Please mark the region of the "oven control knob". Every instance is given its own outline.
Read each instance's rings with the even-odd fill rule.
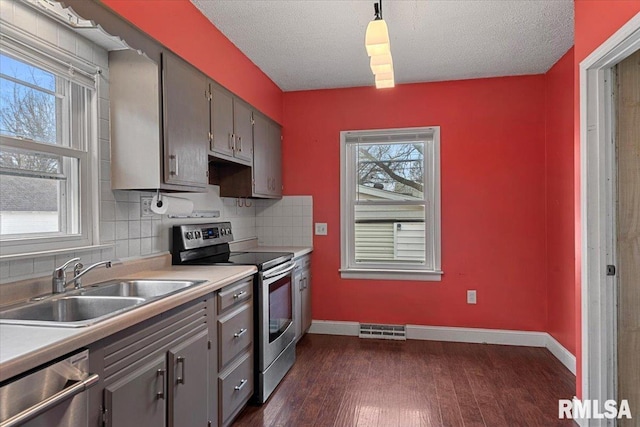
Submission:
[[[187,232],[186,231],[185,236],[187,240],[191,240],[193,237],[193,233],[191,232]]]
[[[200,231],[196,231],[195,234],[195,238],[199,239],[200,237],[201,239],[201,233]]]

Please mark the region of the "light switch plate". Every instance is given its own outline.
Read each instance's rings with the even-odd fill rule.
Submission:
[[[318,235],[326,235],[328,234],[327,229],[327,223],[315,223],[315,234]]]

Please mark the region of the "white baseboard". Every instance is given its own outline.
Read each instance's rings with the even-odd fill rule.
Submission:
[[[482,343],[520,346],[539,347],[545,347],[547,334],[543,332],[500,330],[475,328],[443,327],[412,325],[406,325],[407,339],[428,340],[473,343]]]
[[[489,329],[429,326],[415,325],[406,325],[406,339],[429,340],[453,342],[480,343],[518,346],[545,347],[566,367],[575,375],[576,359],[573,355],[548,333],[543,332],[520,331]],[[359,322],[353,322],[317,320],[313,320],[308,333],[317,334],[359,336]]]
[[[570,352],[563,346],[554,338],[549,334],[547,334],[547,338],[546,347],[561,363],[575,375],[576,373],[576,359],[574,355]]]

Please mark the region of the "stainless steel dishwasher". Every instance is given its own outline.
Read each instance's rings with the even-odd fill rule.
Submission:
[[[86,390],[98,382],[99,376],[88,374],[88,351],[84,350],[64,359],[40,368],[19,377],[0,384],[0,427],[12,427],[16,426],[33,427],[53,427],[57,426],[86,427],[88,423],[88,410]]]

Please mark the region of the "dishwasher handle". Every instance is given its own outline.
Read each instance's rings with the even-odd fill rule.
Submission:
[[[70,399],[76,395],[90,388],[99,381],[99,375],[93,374],[83,380],[78,382],[77,382],[46,399],[30,407],[10,418],[0,423],[0,427],[16,427],[32,419],[58,404]]]

